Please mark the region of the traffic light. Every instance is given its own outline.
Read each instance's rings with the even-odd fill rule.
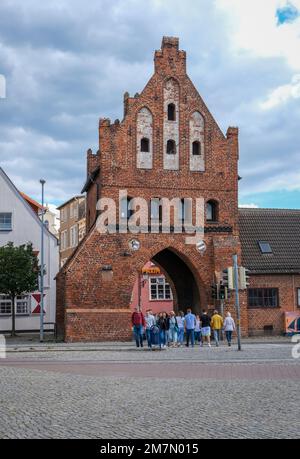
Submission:
[[[239,289],[241,290],[245,290],[248,288],[249,284],[249,275],[250,271],[247,269],[243,267],[239,267]]]
[[[225,286],[221,284],[219,290],[219,299],[221,300],[225,300],[226,298],[227,291],[227,287],[225,287]]]
[[[222,300],[228,300],[230,297],[230,290],[226,286],[221,284],[219,288],[219,299]]]
[[[217,300],[218,298],[218,287],[215,283],[214,285],[211,285],[211,295],[212,299],[213,299]]]
[[[223,270],[223,285],[226,287],[230,290],[234,290],[234,274],[233,267],[229,267]]]

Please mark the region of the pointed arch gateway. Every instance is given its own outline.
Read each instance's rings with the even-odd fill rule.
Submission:
[[[192,266],[188,259],[183,255],[171,247],[169,247],[159,252],[152,257],[151,261],[161,268],[161,270],[165,275],[171,286],[173,292],[174,304],[174,308],[177,313],[180,310],[186,311],[186,309],[190,307],[194,313],[199,313],[204,306],[203,301],[203,293],[201,293],[201,288],[200,281],[197,277]]]

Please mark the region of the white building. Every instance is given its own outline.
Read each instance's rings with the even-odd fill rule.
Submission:
[[[59,235],[59,212],[54,205],[52,205],[46,204],[46,211],[44,215],[44,218],[45,224],[51,233],[55,235],[58,239]]]
[[[5,246],[8,242],[12,242],[17,246],[30,242],[33,244],[33,250],[37,252],[40,259],[41,243],[41,232],[42,224],[39,218],[30,205],[22,196],[0,166],[0,246]],[[55,322],[56,306],[56,284],[55,277],[59,268],[59,250],[57,238],[45,227],[44,232],[44,257],[46,273],[44,279],[44,307],[45,311],[44,322],[49,323]],[[29,292],[28,294],[17,298],[15,306],[16,310],[16,331],[32,331],[39,330],[39,292]],[[11,331],[11,301],[4,295],[0,293],[0,331]],[[52,329],[54,326],[45,326],[45,328]]]

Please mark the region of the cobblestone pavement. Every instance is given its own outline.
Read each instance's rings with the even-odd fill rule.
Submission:
[[[92,351],[10,352],[7,359],[0,361],[0,438],[145,438],[149,439],[206,438],[300,438],[299,395],[300,361],[291,357],[291,344],[248,344],[240,354],[235,348],[174,349],[158,352],[129,348],[122,350]]]

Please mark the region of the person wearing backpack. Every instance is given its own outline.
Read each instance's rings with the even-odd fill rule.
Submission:
[[[152,348],[153,336],[152,337],[153,328],[156,324],[156,321],[154,315],[153,315],[151,310],[147,310],[146,313],[145,319],[146,329],[146,336],[149,350],[150,349]]]

